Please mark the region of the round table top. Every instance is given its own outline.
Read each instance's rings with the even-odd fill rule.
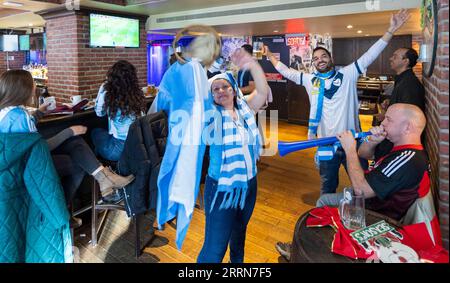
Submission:
[[[336,231],[330,226],[324,227],[306,227],[306,221],[310,211],[308,211],[300,217],[296,225],[294,236],[294,240],[292,243],[291,262],[330,263],[352,263],[365,262],[365,259],[357,260],[337,254],[331,252],[331,245]],[[398,222],[388,217],[366,209],[366,220],[367,226],[383,220],[396,227],[401,226]]]

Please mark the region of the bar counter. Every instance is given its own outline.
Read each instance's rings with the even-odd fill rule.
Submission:
[[[87,136],[89,136],[91,130],[95,128],[103,128],[107,129],[108,125],[107,116],[102,117],[98,117],[93,109],[73,113],[75,114],[57,115],[51,115],[45,116],[40,120],[37,125],[38,132],[45,138],[49,138],[55,135],[66,128],[76,125],[82,125],[88,128]]]
[[[55,135],[66,128],[76,125],[82,125],[87,127],[88,131],[85,135],[85,137],[90,137],[90,131],[95,128],[103,128],[107,129],[108,125],[107,116],[102,117],[98,117],[93,109],[79,111],[73,114],[49,115],[45,116],[41,119],[39,121],[37,125],[38,132],[45,138],[49,138]],[[148,110],[154,100],[154,97],[145,97],[146,105],[146,111]],[[90,138],[86,138],[86,140],[90,145]]]

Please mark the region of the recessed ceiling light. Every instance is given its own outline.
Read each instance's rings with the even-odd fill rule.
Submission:
[[[347,27],[348,29],[352,29],[354,27],[352,25],[348,25]]]
[[[358,30],[357,33],[361,34],[362,32],[362,30]]]
[[[365,34],[365,36],[370,36],[370,34]]]
[[[22,3],[9,1],[5,1],[4,3],[3,1],[3,5],[7,6],[20,7],[25,5]]]
[[[28,26],[33,26],[33,23],[29,23]]]
[[[279,31],[278,30],[274,30],[273,32],[278,33]]]

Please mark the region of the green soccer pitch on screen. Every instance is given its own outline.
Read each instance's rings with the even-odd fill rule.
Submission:
[[[98,14],[90,14],[90,47],[139,47],[139,19],[134,19]]]
[[[22,51],[29,51],[30,49],[30,36],[28,35],[20,35],[19,38],[19,50]]]

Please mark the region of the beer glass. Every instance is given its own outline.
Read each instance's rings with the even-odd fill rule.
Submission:
[[[344,192],[344,198],[340,201],[339,210],[341,220],[345,227],[350,230],[357,230],[366,227],[365,218],[365,207],[364,194],[359,195],[355,195],[353,188],[345,188],[343,194]]]
[[[253,44],[253,57],[258,60],[260,60],[262,59],[263,49],[263,42],[261,42],[255,41]]]

